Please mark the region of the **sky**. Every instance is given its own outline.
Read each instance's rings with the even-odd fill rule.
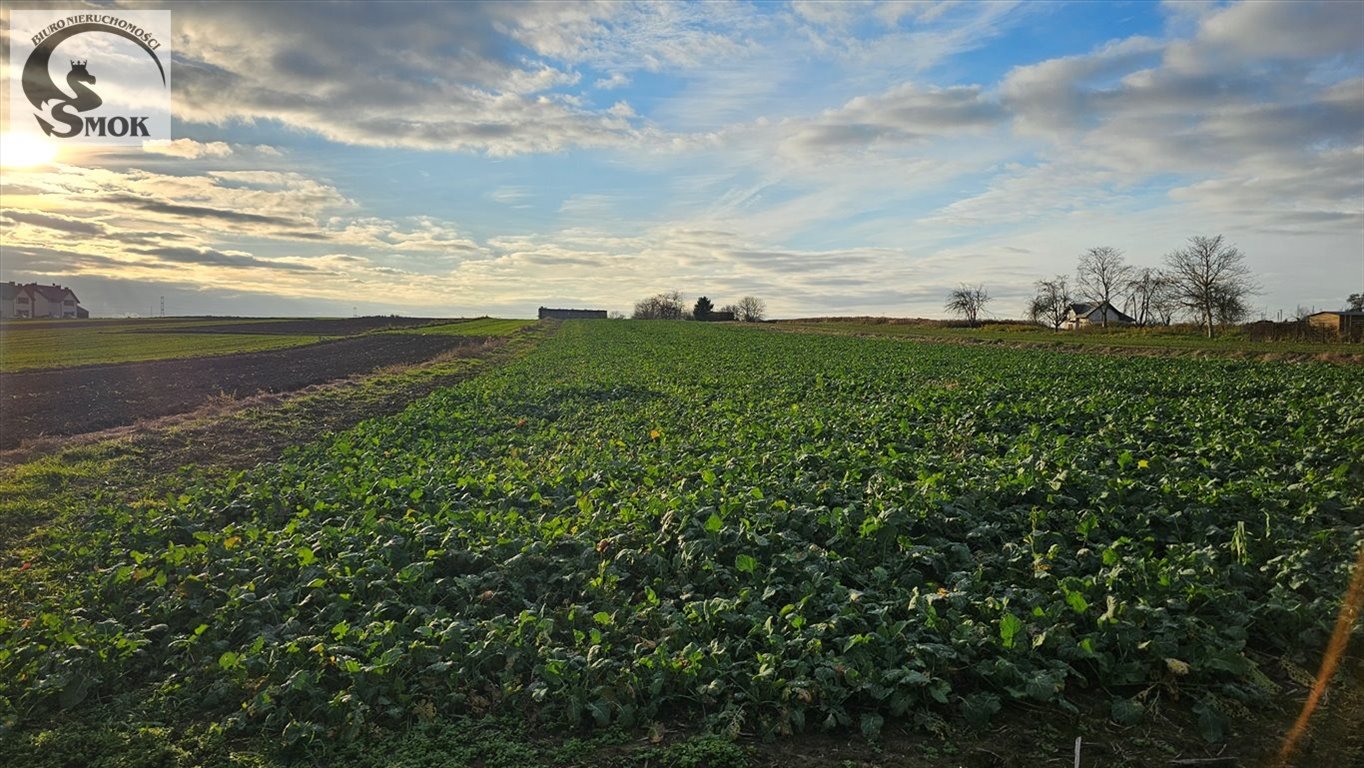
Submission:
[[[1342,307],[1348,294],[1364,291],[1364,2],[1042,2],[788,3],[224,3],[127,5],[173,10],[172,140],[128,147],[64,148],[47,163],[0,139],[0,279],[70,284],[94,316],[166,314],[532,316],[538,306],[628,309],[640,298],[672,289],[724,305],[755,294],[775,317],[862,315],[943,317],[946,293],[960,284],[985,287],[990,317],[1019,318],[1037,279],[1074,274],[1078,255],[1094,245],[1120,248],[1134,267],[1155,266],[1195,235],[1222,235],[1244,253],[1261,289],[1250,301],[1255,316]],[[0,18],[8,48],[8,10],[33,5],[7,2]]]

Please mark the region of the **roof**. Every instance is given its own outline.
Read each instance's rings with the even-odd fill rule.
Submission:
[[[1322,315],[1333,315],[1343,317],[1364,317],[1364,311],[1358,310],[1326,310],[1313,313],[1307,317]]]
[[[79,301],[79,300],[71,289],[55,284],[44,285],[36,283],[30,283],[19,287],[28,291],[43,296],[48,302],[59,303],[66,299],[68,295],[72,300]]]
[[[1074,313],[1077,318],[1085,318],[1097,311],[1102,307],[1106,305],[1119,320],[1135,323],[1135,319],[1127,315],[1115,307],[1109,302],[1080,302],[1070,304],[1070,310]]]

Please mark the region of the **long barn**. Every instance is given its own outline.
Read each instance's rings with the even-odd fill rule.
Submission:
[[[607,319],[608,315],[607,310],[589,309],[570,309],[548,308],[541,306],[538,312],[538,318],[542,320],[547,319]]]

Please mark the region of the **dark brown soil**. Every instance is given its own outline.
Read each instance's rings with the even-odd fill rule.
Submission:
[[[138,362],[67,369],[0,374],[0,423],[6,425],[0,437],[0,449],[14,448],[41,437],[75,435],[193,410],[214,397],[247,397],[260,392],[285,392],[388,366],[420,362],[462,346],[483,345],[485,338],[436,335],[397,334],[364,336],[287,349],[204,358]]]

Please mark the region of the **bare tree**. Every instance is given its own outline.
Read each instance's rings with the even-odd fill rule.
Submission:
[[[1166,326],[1171,325],[1181,308],[1180,302],[1175,288],[1173,279],[1166,273],[1162,272],[1163,285],[1161,289],[1153,298],[1151,306],[1152,322]]]
[[[1131,267],[1126,264],[1122,250],[1108,246],[1092,247],[1081,255],[1077,268],[1077,285],[1079,293],[1086,299],[1098,303],[1107,303],[1111,306],[1112,300],[1127,283],[1131,273]],[[1106,307],[1103,311],[1103,326],[1107,329],[1109,312]]]
[[[1171,299],[1172,282],[1168,276],[1159,269],[1147,267],[1132,271],[1131,277],[1124,286],[1127,296],[1125,303],[1125,311],[1135,319],[1138,325],[1146,326],[1154,324],[1164,315],[1164,323],[1168,324],[1177,306]]]
[[[1347,300],[1347,311],[1364,311],[1364,293],[1350,294]]]
[[[963,284],[951,292],[945,306],[948,311],[964,318],[970,326],[975,327],[978,323],[979,316],[990,299],[989,295],[983,287],[979,285],[973,288]]]
[[[1259,290],[1245,262],[1245,255],[1219,235],[1214,237],[1196,236],[1190,238],[1188,247],[1168,253],[1165,258],[1176,300],[1197,318],[1209,338],[1213,337],[1215,323],[1234,321],[1245,315],[1245,298]]]
[[[738,305],[739,312],[736,315],[736,319],[746,322],[760,322],[764,320],[766,313],[766,305],[763,299],[753,296],[745,296],[740,301]]]
[[[682,295],[675,290],[656,295],[636,302],[632,318],[637,319],[657,319],[674,320],[681,319],[684,315],[684,304]]]
[[[1071,301],[1067,279],[1064,275],[1058,275],[1050,280],[1040,280],[1035,283],[1037,294],[1029,301],[1028,316],[1032,322],[1049,325],[1054,331],[1058,330],[1067,317]]]
[[[729,304],[722,306],[718,312],[731,314],[733,318],[737,320],[741,318],[742,314],[742,310],[738,304]]]

